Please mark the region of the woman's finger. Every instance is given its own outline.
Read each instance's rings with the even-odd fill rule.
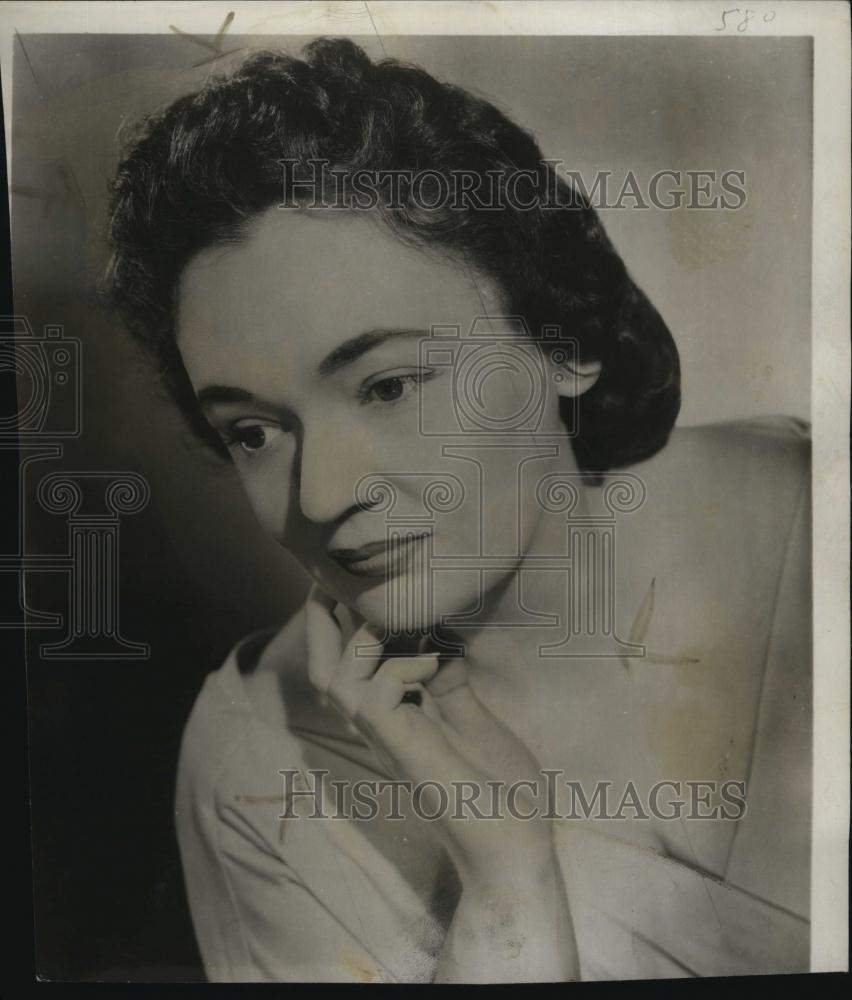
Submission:
[[[467,697],[470,693],[467,670],[463,659],[458,658],[442,662],[434,678],[429,684],[429,689],[434,698],[440,702],[448,704],[457,700],[462,696]]]
[[[380,635],[374,626],[364,623],[353,635],[336,662],[332,665],[325,690],[329,698],[342,715],[351,720],[357,714],[362,701],[367,696],[368,684],[381,661],[383,646],[379,640]]]
[[[315,584],[310,589],[305,605],[305,615],[308,656],[308,673],[311,681],[322,693],[326,693],[339,663],[342,650],[342,636],[339,624],[333,614],[335,601]]]
[[[391,712],[405,702],[419,707],[424,689],[422,682],[433,676],[437,669],[437,661],[435,656],[422,656],[420,657],[397,657],[388,660],[379,668],[371,682],[362,703],[373,720],[373,724],[377,724],[376,713]]]
[[[376,679],[393,676],[404,684],[410,684],[425,683],[435,676],[439,667],[437,655],[421,655],[413,657],[395,657],[387,660],[381,665],[376,673]]]
[[[346,646],[340,658],[341,675],[352,680],[364,680],[370,678],[375,672],[381,660],[384,650],[381,640],[381,632],[377,627],[369,623],[365,622],[355,631]]]
[[[431,695],[425,685],[419,685],[422,689],[419,707],[426,717],[438,726],[444,732],[444,721],[439,708],[435,700]]]

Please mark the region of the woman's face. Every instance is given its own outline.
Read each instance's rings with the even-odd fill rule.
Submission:
[[[179,287],[178,346],[205,416],[227,443],[248,497],[263,527],[293,554],[326,591],[372,622],[404,630],[424,627],[448,613],[476,607],[506,580],[534,540],[541,516],[534,487],[545,473],[565,466],[569,446],[559,414],[558,393],[571,392],[568,372],[557,375],[531,340],[511,335],[516,327],[500,319],[501,306],[496,289],[462,265],[404,245],[374,218],[329,211],[270,210],[257,220],[244,242],[205,250],[188,263]],[[458,327],[459,334],[434,342],[434,326]],[[482,556],[502,556],[495,569],[483,569]]]

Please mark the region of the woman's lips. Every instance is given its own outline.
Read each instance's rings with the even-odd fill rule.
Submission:
[[[420,534],[408,534],[385,540],[369,543],[356,549],[332,549],[329,554],[344,570],[352,575],[362,577],[389,577],[397,574],[409,563],[414,546],[429,536],[429,532]]]

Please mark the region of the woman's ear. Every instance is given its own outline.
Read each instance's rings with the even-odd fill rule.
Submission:
[[[584,363],[572,360],[570,364],[566,363],[555,364],[556,370],[554,376],[557,394],[564,398],[572,398],[581,396],[595,385],[601,373],[602,365],[600,361],[595,361]]]

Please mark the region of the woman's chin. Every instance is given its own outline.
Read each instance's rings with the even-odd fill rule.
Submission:
[[[383,635],[389,636],[419,634],[425,634],[433,630],[440,622],[442,616],[428,613],[423,609],[396,607],[386,600],[386,596],[372,592],[361,596],[353,603],[352,610],[381,631]]]
[[[459,588],[459,593],[453,592],[451,588],[443,587],[428,600],[418,599],[423,592],[423,588],[416,586],[400,586],[398,581],[394,584],[382,582],[375,586],[362,591],[345,602],[355,613],[381,631],[387,637],[434,634],[439,630],[445,629],[447,619],[477,606],[479,602],[479,594],[471,591],[469,587]]]

